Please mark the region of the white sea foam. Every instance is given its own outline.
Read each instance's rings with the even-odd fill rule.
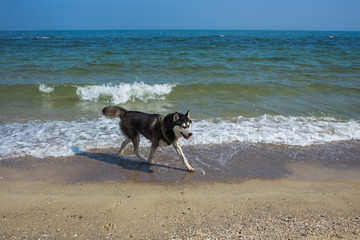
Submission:
[[[171,92],[172,88],[176,86],[176,84],[158,84],[152,85],[146,84],[142,82],[137,82],[133,83],[123,83],[116,85],[112,84],[77,87],[76,93],[82,101],[89,101],[94,102],[105,101],[109,102],[113,104],[119,104],[129,102],[139,101],[146,102],[153,100],[160,100],[165,99],[165,96]]]
[[[0,125],[0,158],[16,157],[29,155],[40,158],[50,156],[68,156],[93,148],[99,148],[116,147],[120,144],[118,124],[110,119],[100,118],[101,119],[68,122],[64,121],[30,121],[23,123],[8,123]]]
[[[185,145],[222,144],[234,142],[253,143],[263,143],[305,146],[315,144],[321,144],[334,141],[353,140],[360,140],[360,121],[351,120],[347,121],[340,121],[333,118],[298,117],[269,116],[265,115],[257,118],[248,118],[240,117],[226,120],[222,119],[215,119],[193,120],[193,137],[189,140],[182,139],[180,144]],[[68,122],[64,121],[30,121],[23,123],[6,123],[0,125],[0,159],[30,155],[39,158],[50,156],[68,156],[95,148],[119,148],[124,139],[119,130],[119,120],[102,117],[94,120],[81,120]],[[150,145],[149,141],[144,139],[140,142],[142,147]]]
[[[46,85],[47,84],[40,84],[39,87],[39,91],[45,93],[49,93],[53,91],[54,91],[54,87]]]
[[[279,144],[303,146],[315,144],[321,144],[334,141],[353,140],[360,140],[360,121],[348,120],[350,121],[340,121],[333,118],[297,117],[272,116],[265,115],[255,118],[248,118],[240,117],[229,120],[218,119],[212,120],[202,120],[194,124],[194,137],[191,144],[207,144],[236,142],[255,143],[260,143]],[[196,137],[198,134],[200,137]]]
[[[36,37],[33,39],[51,39],[53,37]]]

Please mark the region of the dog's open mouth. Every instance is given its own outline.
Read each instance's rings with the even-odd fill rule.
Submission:
[[[182,133],[180,134],[182,134],[184,138],[189,139],[190,139],[190,136],[187,136]]]

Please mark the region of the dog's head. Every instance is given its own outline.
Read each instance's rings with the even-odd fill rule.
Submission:
[[[192,133],[190,129],[192,122],[190,119],[190,114],[188,110],[186,114],[176,113],[178,112],[176,112],[173,117],[174,125],[175,123],[174,131],[177,138],[183,137],[189,140],[192,135]]]

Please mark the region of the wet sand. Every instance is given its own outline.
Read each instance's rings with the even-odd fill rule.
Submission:
[[[328,239],[335,238],[360,239],[360,143],[354,141],[307,147],[288,147],[258,144],[243,144],[221,145],[183,148],[185,155],[196,170],[195,174],[187,172],[173,149],[163,148],[155,155],[155,164],[150,166],[132,159],[131,149],[127,149],[126,155],[131,158],[120,158],[114,155],[115,149],[95,150],[69,157],[37,159],[33,158],[8,159],[0,161],[0,235],[5,239],[207,239],[240,239]],[[144,156],[148,149],[142,149]]]
[[[180,183],[204,181],[227,182],[234,183],[256,178],[261,179],[278,179],[282,178],[306,180],[328,180],[336,178],[360,178],[360,141],[351,141],[302,147],[260,144],[233,144],[183,147],[183,151],[189,162],[196,171],[192,173],[188,172],[172,147],[160,148],[156,153],[152,165],[140,162],[132,152],[132,145],[125,149],[124,158],[116,155],[117,149],[95,149],[82,154],[68,157],[49,158],[39,159],[29,157],[13,159],[5,159],[0,161],[0,177],[10,180],[31,181],[42,181],[60,184],[96,183],[109,181],[118,182],[149,183]],[[141,148],[140,153],[144,156],[148,156],[149,148]]]

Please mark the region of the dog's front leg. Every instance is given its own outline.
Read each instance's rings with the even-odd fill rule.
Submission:
[[[151,146],[151,149],[148,161],[149,164],[152,164],[152,160],[155,152],[157,148],[153,143]]]
[[[173,146],[180,157],[185,165],[187,167],[188,171],[192,172],[196,170],[195,169],[191,167],[187,160],[186,159],[183,153],[179,143],[180,142],[176,141],[173,144]]]
[[[133,139],[132,140],[134,148],[134,152],[136,156],[137,156],[140,161],[145,162],[146,162],[146,159],[145,159],[140,155],[139,150],[140,135],[138,135]]]

